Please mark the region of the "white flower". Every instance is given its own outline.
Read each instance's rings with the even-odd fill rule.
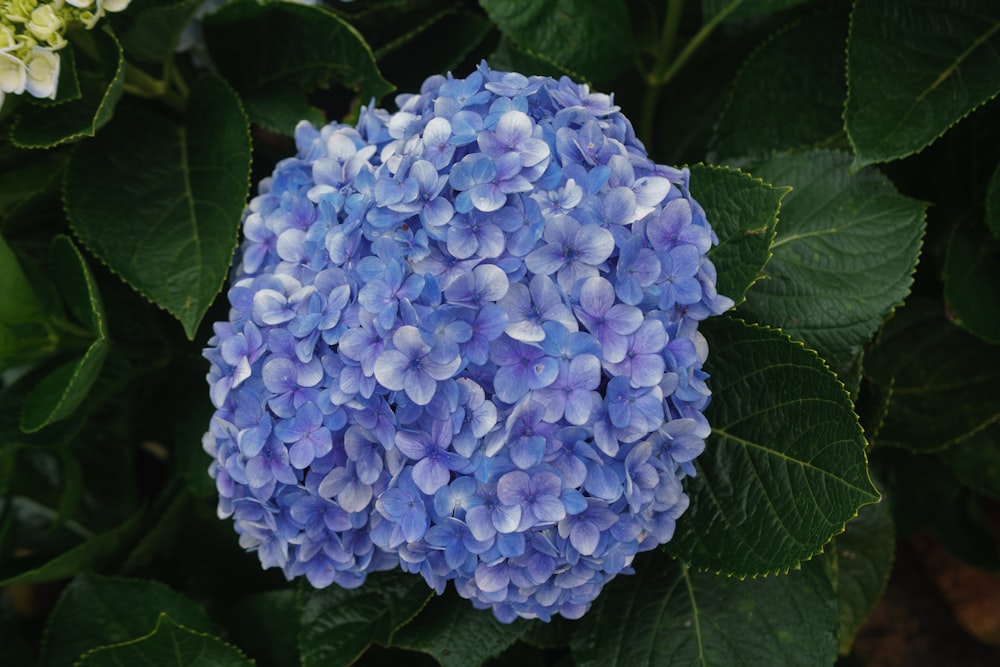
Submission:
[[[23,92],[27,84],[27,68],[24,62],[13,55],[7,52],[0,51],[0,92],[19,94]]]
[[[54,99],[57,92],[60,64],[60,59],[57,54],[43,47],[33,47],[27,58],[27,89],[30,94],[36,97]]]
[[[65,21],[56,12],[52,4],[47,4],[36,7],[32,12],[27,27],[34,37],[40,41],[44,41],[52,44],[61,40],[61,35],[59,34],[65,26]]]
[[[127,8],[131,0],[104,0],[101,5],[105,11],[114,13],[122,11]]]

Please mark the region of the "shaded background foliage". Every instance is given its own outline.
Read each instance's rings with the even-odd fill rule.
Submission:
[[[862,662],[866,641],[855,636],[883,592],[899,538],[905,577],[914,553],[924,555],[936,585],[955,557],[986,572],[1000,568],[995,529],[1000,485],[1000,262],[1000,116],[1000,9],[991,0],[715,0],[657,3],[638,0],[380,0],[323,6],[235,1],[203,20],[204,49],[215,70],[174,49],[199,1],[135,0],[100,31],[71,34],[55,103],[9,96],[0,114],[0,571],[0,644],[5,664],[177,664],[261,665],[411,664],[804,665]],[[711,347],[712,437],[687,490],[693,502],[666,549],[637,558],[635,575],[616,578],[581,621],[499,623],[452,593],[435,598],[419,577],[383,572],[352,591],[290,584],[238,548],[230,523],[217,520],[201,437],[211,413],[200,352],[214,320],[225,318],[223,289],[249,187],[293,150],[289,135],[298,119],[350,121],[372,97],[384,107],[434,73],[466,74],[484,57],[494,69],[572,77],[611,92],[658,163],[692,164],[692,187],[723,243],[713,251],[721,290],[739,305],[703,329]]]

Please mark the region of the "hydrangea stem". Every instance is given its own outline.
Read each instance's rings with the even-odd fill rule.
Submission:
[[[160,99],[176,110],[183,111],[185,107],[185,96],[172,88],[166,80],[157,79],[147,73],[140,68],[130,63],[126,63],[126,73],[124,85],[125,92],[141,97],[153,99]]]
[[[652,145],[656,110],[660,89],[674,77],[708,37],[732,12],[742,4],[744,0],[732,0],[702,26],[676,57],[671,58],[679,27],[684,0],[670,0],[668,5],[660,40],[660,45],[655,66],[647,76],[648,85],[643,102],[640,120],[640,129],[643,140]]]

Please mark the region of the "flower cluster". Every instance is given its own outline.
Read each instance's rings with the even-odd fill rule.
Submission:
[[[256,551],[264,567],[280,567],[289,578],[304,574],[314,586],[359,586],[369,572],[396,567],[419,574],[440,594],[449,581],[478,608],[491,608],[498,619],[580,617],[611,576],[628,571],[635,554],[667,542],[688,502],[681,485],[710,430],[702,412],[710,397],[702,367],[708,350],[697,323],[733,305],[715,290],[716,272],[705,254],[717,240],[688,188],[689,172],[652,163],[613,99],[570,81],[491,71],[484,63],[466,79],[433,76],[419,94],[398,96],[399,112],[364,108],[355,127],[333,123],[319,130],[303,122],[296,130],[297,156],[280,162],[245,212],[244,241],[230,290],[230,321],[216,324],[209,348],[211,397],[217,409],[204,442],[220,496],[219,515],[233,518],[243,547]]]
[[[7,93],[19,95],[25,92],[35,97],[54,99],[57,92],[60,64],[60,58],[57,52],[67,44],[64,33],[69,25],[80,24],[89,29],[93,28],[105,13],[123,11],[131,0],[0,0],[0,108]]]

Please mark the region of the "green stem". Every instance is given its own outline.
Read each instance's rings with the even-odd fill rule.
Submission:
[[[653,83],[657,85],[663,85],[671,80],[716,28],[721,23],[737,8],[742,4],[743,0],[733,0],[702,26],[692,39],[686,45],[670,65]]]
[[[164,64],[164,81],[170,81],[183,98],[187,98],[190,92],[189,87],[178,68],[174,66],[174,59],[171,55]]]
[[[171,89],[166,81],[155,78],[131,63],[126,63],[125,80],[123,90],[130,94],[149,99],[159,99],[178,111],[183,111],[185,107],[185,98],[176,91]]]
[[[660,37],[656,60],[652,70],[647,76],[648,85],[644,96],[640,113],[640,136],[651,144],[654,132],[654,118],[661,84],[657,83],[669,65],[678,33],[683,10],[683,0],[669,0]]]
[[[681,18],[682,0],[670,0],[668,7],[660,42],[660,47],[656,64],[647,78],[647,89],[643,100],[641,112],[640,134],[648,143],[652,144],[654,129],[654,120],[660,89],[672,79],[721,23],[742,4],[744,0],[732,0],[707,22],[703,25],[675,58],[671,58]]]

